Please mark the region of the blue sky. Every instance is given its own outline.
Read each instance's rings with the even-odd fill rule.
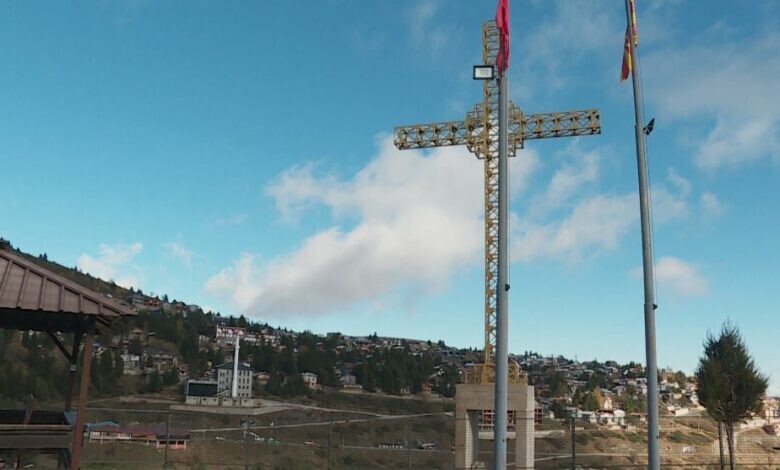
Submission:
[[[397,1],[245,2],[127,0],[82,2],[5,2],[0,5],[0,163],[0,234],[25,249],[130,286],[296,329],[441,339],[461,347],[482,345],[482,292],[481,163],[460,147],[423,152],[397,152],[389,139],[394,125],[462,118],[480,98],[481,87],[469,75],[480,58],[480,21],[493,17],[494,2]],[[637,3],[646,115],[657,119],[649,144],[657,271],[659,364],[692,371],[705,335],[729,318],[740,327],[761,368],[772,375],[774,392],[780,391],[780,347],[777,339],[778,237],[780,150],[780,1],[766,1],[744,8],[730,2],[659,1]],[[512,237],[510,349],[589,358],[644,361],[638,213],[630,83],[618,83],[625,20],[622,1],[511,1],[511,99],[528,113],[597,107],[601,110],[603,131],[601,136],[529,142],[512,162]]]

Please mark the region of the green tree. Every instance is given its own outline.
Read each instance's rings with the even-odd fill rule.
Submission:
[[[163,384],[160,375],[156,369],[149,375],[146,391],[152,393],[159,392],[162,388]]]
[[[680,386],[684,386],[687,380],[687,378],[684,372],[682,371],[677,371],[672,377],[673,380],[677,382]]]
[[[595,390],[591,390],[593,391],[588,392],[583,405],[586,410],[592,411],[599,410],[600,406],[598,394]]]
[[[102,373],[101,368],[101,363],[99,357],[94,354],[91,360],[90,373],[90,379],[92,386],[95,391],[99,392],[103,391],[104,387],[105,378]]]
[[[554,415],[556,419],[565,419],[569,417],[567,413],[566,407],[564,405],[561,401],[556,400],[552,402],[550,406],[550,410],[553,411]]]
[[[374,367],[367,362],[363,362],[355,371],[356,378],[358,383],[362,385],[363,389],[369,392],[376,392],[376,373]]]
[[[287,381],[282,388],[282,394],[288,396],[298,396],[307,394],[308,389],[300,374],[293,374],[287,378]]]
[[[449,397],[454,397],[456,392],[456,385],[459,379],[459,374],[457,366],[449,364],[445,367],[442,375],[441,375],[437,390],[442,396]]]
[[[128,354],[138,355],[140,357],[143,353],[143,345],[142,341],[138,338],[132,338],[128,343]]]
[[[270,372],[270,377],[268,381],[265,386],[265,390],[269,393],[276,395],[281,395],[282,391],[283,382],[281,374],[278,370],[275,369]]]
[[[124,362],[120,351],[116,351],[114,357],[114,361],[113,372],[115,381],[118,381],[124,373]]]
[[[551,397],[564,397],[569,393],[569,389],[567,381],[565,375],[561,372],[556,372],[550,377],[549,382],[549,393]]]
[[[761,410],[762,403],[768,384],[768,378],[758,370],[736,326],[726,322],[722,327],[720,334],[717,338],[709,332],[704,343],[704,355],[700,359],[695,374],[698,385],[698,395],[700,403],[705,407],[712,418],[725,428],[729,451],[730,468],[734,470],[734,424]]]
[[[179,377],[178,372],[176,368],[172,368],[164,374],[163,373],[162,382],[164,386],[168,386],[176,384],[179,382]]]

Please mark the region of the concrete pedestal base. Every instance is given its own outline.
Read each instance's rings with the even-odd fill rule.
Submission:
[[[480,440],[493,441],[493,430],[480,425],[480,412],[494,409],[494,384],[458,384],[456,388],[455,411],[456,424],[455,437],[455,465],[456,470],[491,469],[491,452],[480,452]],[[509,441],[507,445],[508,452],[507,463],[509,468],[522,469],[534,469],[534,387],[523,384],[510,384],[508,392],[508,410],[515,413],[514,430],[510,427],[508,434]],[[512,457],[512,442],[514,442],[514,461]]]

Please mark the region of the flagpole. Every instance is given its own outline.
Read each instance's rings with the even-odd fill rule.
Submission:
[[[632,0],[625,0],[629,41],[635,115],[635,133],[639,190],[641,232],[643,259],[645,343],[646,355],[646,372],[648,395],[647,405],[648,453],[648,470],[660,470],[659,436],[659,414],[655,319],[653,254],[651,233],[649,192],[643,128],[640,71],[640,66],[637,54],[635,31],[633,24]]]
[[[508,240],[508,158],[507,79],[506,70],[501,70],[498,77],[498,154],[499,161],[498,184],[498,263],[496,321],[495,383],[494,396],[494,432],[493,469],[502,470],[506,468],[507,430],[508,386],[508,266],[507,258]]]
[[[505,470],[507,463],[508,375],[508,223],[508,100],[507,73],[509,54],[509,13],[507,0],[499,0],[496,11],[496,26],[499,31],[499,49],[495,63],[498,74],[498,197],[497,229],[498,235],[496,294],[496,325],[495,329],[496,347],[494,359],[495,369],[494,397],[493,450],[492,469],[497,470]]]

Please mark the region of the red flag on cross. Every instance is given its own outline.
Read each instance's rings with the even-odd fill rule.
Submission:
[[[508,68],[509,60],[509,17],[508,0],[499,0],[496,11],[495,19],[497,28],[498,28],[500,41],[498,53],[496,59],[496,66],[499,73],[502,72]]]

